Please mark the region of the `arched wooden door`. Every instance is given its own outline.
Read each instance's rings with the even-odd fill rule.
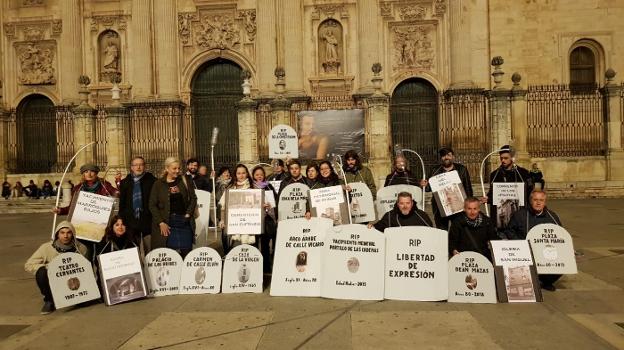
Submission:
[[[55,107],[52,101],[43,95],[35,94],[28,96],[21,101],[17,108],[16,113],[17,154],[16,165],[17,163],[16,173],[48,173],[53,171],[57,160],[57,128]]]

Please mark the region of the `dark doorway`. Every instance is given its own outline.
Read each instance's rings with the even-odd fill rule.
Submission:
[[[17,146],[17,173],[48,173],[53,171],[57,160],[57,135],[56,114],[55,107],[51,100],[44,96],[37,94],[33,94],[23,99],[18,106],[16,112]]]

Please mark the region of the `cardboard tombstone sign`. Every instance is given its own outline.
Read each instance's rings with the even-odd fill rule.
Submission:
[[[342,186],[338,185],[318,189],[310,190],[309,195],[311,212],[312,216],[317,217],[328,218],[332,220],[335,225],[345,224],[349,223],[348,212]]]
[[[528,241],[524,240],[502,240],[498,241],[490,241],[490,246],[494,262],[494,269],[498,300],[500,302],[531,302],[542,301],[542,295],[537,273],[532,254]]]
[[[102,288],[105,295],[105,303],[108,305],[113,305],[145,297],[147,294],[147,288],[142,269],[138,248],[137,247],[98,255],[99,270]]]
[[[195,235],[197,238],[197,246],[206,246],[208,243],[208,236],[210,219],[211,197],[211,193],[203,190],[195,189],[195,193],[197,197],[197,205],[195,219]]]
[[[93,269],[91,263],[84,257],[81,254],[72,252],[59,254],[47,265],[47,274],[52,295],[55,307],[58,309],[100,298],[100,292],[96,283]]]
[[[270,132],[268,137],[269,151],[269,158],[274,159],[284,159],[289,158],[294,159],[299,158],[298,143],[298,137],[296,132],[291,126],[280,124],[273,127]]]
[[[323,263],[321,287],[321,296],[328,298],[362,300],[380,300],[384,298],[384,264],[385,244],[383,234],[374,229],[368,229],[365,225],[355,224],[336,226],[327,232],[323,249]]]
[[[113,212],[114,198],[83,191],[78,191],[76,198],[73,202],[68,215],[69,220],[75,228],[75,234],[76,238],[99,243],[102,239]]]
[[[524,206],[525,200],[525,184],[522,182],[514,182],[500,183],[496,182],[491,184],[493,195],[492,202],[495,207],[496,205],[496,218],[491,218],[496,221],[496,226],[498,229],[502,229],[506,227],[514,213],[519,210],[520,207]]]
[[[146,273],[148,282],[149,294],[157,297],[162,296],[179,294],[180,275],[183,262],[181,256],[174,250],[167,248],[157,248],[148,253],[145,258]]]
[[[418,208],[422,210],[423,208],[422,193],[422,189],[416,186],[410,185],[393,185],[391,186],[384,187],[377,191],[377,198],[375,202],[377,213],[377,217],[380,218],[387,212],[393,209],[397,199],[399,192],[407,192],[412,194],[412,198],[416,203]]]
[[[449,290],[448,301],[462,303],[497,303],[497,298],[493,264],[487,258],[477,252],[465,251],[454,256],[448,261]]]
[[[529,242],[533,253],[538,274],[577,274],[577,267],[571,235],[563,227],[553,224],[541,224],[532,228],[528,233],[526,238]]]
[[[431,301],[447,300],[448,295],[448,233],[442,230],[423,226],[388,227],[384,232],[386,243],[385,272],[385,299],[406,300]]]
[[[301,218],[305,216],[307,203],[310,189],[307,185],[299,183],[294,183],[288,185],[281,191],[278,204],[278,219],[279,221],[291,219]]]
[[[233,248],[226,256],[223,272],[222,285],[222,293],[243,293],[247,292],[258,293],[262,293],[263,273],[263,258],[258,249],[250,245],[243,244]]]
[[[463,211],[464,201],[466,197],[465,191],[457,170],[452,171],[432,176],[429,180],[432,193],[440,213],[443,218],[454,214]]]
[[[278,227],[270,294],[274,296],[302,296],[317,297],[321,296],[322,251],[325,244],[325,234],[333,225],[332,220],[327,218],[312,218],[308,220],[303,218],[280,221]]]
[[[375,211],[375,207],[372,194],[370,190],[366,184],[361,182],[353,182],[348,185],[351,187],[351,191],[349,192],[350,200],[352,223],[367,223],[376,220]]]
[[[221,257],[217,251],[208,247],[201,247],[193,250],[185,257],[181,273],[180,282],[180,294],[215,294],[220,292],[221,283],[222,263]]]
[[[262,234],[263,230],[264,208],[263,209],[264,197],[264,191],[260,189],[231,189],[226,192],[226,229],[228,235],[241,234],[255,235]]]

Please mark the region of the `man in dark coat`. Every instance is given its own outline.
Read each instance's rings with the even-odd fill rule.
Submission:
[[[152,187],[156,179],[155,175],[145,171],[145,159],[139,156],[133,158],[131,162],[131,172],[122,180],[117,184],[120,192],[119,199],[119,214],[134,234],[135,238],[143,240],[145,254],[149,252],[151,247],[151,240],[150,236],[152,228],[152,216],[149,207],[149,199]],[[140,241],[135,243],[139,245]]]
[[[194,158],[189,158],[186,163],[187,168],[186,175],[190,177],[193,181],[192,185],[196,189],[212,192],[212,184],[210,180],[206,177],[199,174],[198,169],[199,171],[199,163],[198,159]]]
[[[439,149],[440,164],[431,171],[429,177],[432,177],[441,174],[453,171],[457,171],[465,192],[466,198],[473,196],[472,184],[468,170],[464,165],[454,162],[454,153],[453,149],[446,147]],[[436,227],[444,230],[448,230],[448,225],[455,217],[462,216],[462,213],[457,213],[451,216],[443,217],[434,197],[432,197],[432,209],[434,216]],[[426,191],[432,191],[426,180],[420,183],[422,187],[426,186]]]
[[[520,239],[525,240],[528,233],[533,227],[542,224],[553,224],[562,226],[561,220],[555,212],[546,207],[546,193],[541,190],[534,190],[530,195],[530,206],[522,208],[514,213],[504,233],[507,239]],[[539,277],[542,287],[547,290],[552,291],[556,290],[554,283],[562,276],[554,274],[540,274]]]
[[[499,239],[495,227],[490,218],[480,212],[480,201],[474,197],[468,197],[464,202],[464,211],[455,215],[451,222],[449,230],[449,254],[452,256],[464,251],[471,251],[479,253],[491,260],[491,254],[488,245],[489,241]]]
[[[409,192],[400,192],[397,197],[397,201],[393,209],[383,215],[383,217],[376,223],[369,223],[368,228],[375,227],[378,231],[382,232],[389,227],[416,226],[424,226],[433,227],[433,224],[428,215],[423,211],[417,208],[416,204]]]

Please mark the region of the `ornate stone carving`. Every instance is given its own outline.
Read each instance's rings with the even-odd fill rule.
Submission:
[[[392,6],[391,2],[385,1],[381,1],[379,4],[380,8],[380,12],[381,16],[386,17],[392,17]]]
[[[426,7],[419,5],[408,5],[400,7],[399,11],[399,15],[402,20],[406,21],[423,19],[426,14]]]
[[[96,15],[91,18],[90,27],[91,31],[94,32],[100,31],[99,30],[100,25],[106,29],[110,29],[116,26],[120,30],[126,30],[127,26],[127,21],[125,15]]]
[[[242,19],[243,21],[244,28],[247,33],[247,37],[250,42],[255,40],[256,35],[257,31],[256,16],[256,9],[251,9],[249,10],[242,10],[238,12],[238,18]]]
[[[189,41],[191,33],[191,22],[197,19],[196,13],[178,13],[178,31],[181,42],[186,45]]]
[[[341,72],[342,52],[343,45],[342,40],[342,27],[338,21],[330,19],[323,22],[319,27],[318,39],[319,41],[318,46],[319,62],[321,62],[322,72],[326,74],[338,74]]]
[[[22,6],[27,7],[36,6],[40,6],[44,5],[44,0],[22,0],[21,2]]]
[[[99,39],[100,69],[100,81],[110,81],[111,77],[121,72],[121,44],[119,36],[115,31],[110,30],[101,34]]]
[[[16,30],[16,26],[12,23],[5,23],[4,26],[4,31],[6,35],[8,38],[12,38],[15,36]]]
[[[198,46],[208,49],[216,48],[223,49],[237,49],[240,45],[240,31],[233,18],[227,15],[214,15],[212,16],[205,16],[201,18],[201,22],[195,29],[194,37]]]
[[[430,37],[433,30],[433,26],[425,25],[412,25],[393,28],[394,38],[393,42],[394,46],[394,69],[412,69],[417,68],[430,70],[434,69],[434,42]]]
[[[62,32],[62,21],[60,20],[53,20],[51,26],[51,35],[56,36],[60,35]]]
[[[45,26],[43,25],[29,25],[22,28],[24,40],[29,41],[36,41],[43,40],[45,35]]]
[[[447,4],[446,0],[435,0],[434,5],[434,15],[438,17],[439,17],[443,16],[447,9]]]
[[[15,43],[20,69],[18,79],[19,83],[26,85],[47,85],[56,83],[54,63],[55,57],[56,46],[54,41],[42,41],[38,42],[31,42]]]
[[[343,4],[324,4],[320,5],[315,5],[314,7],[313,18],[320,19],[322,13],[328,18],[335,18],[337,14],[342,18],[348,18],[348,13],[346,12]]]

